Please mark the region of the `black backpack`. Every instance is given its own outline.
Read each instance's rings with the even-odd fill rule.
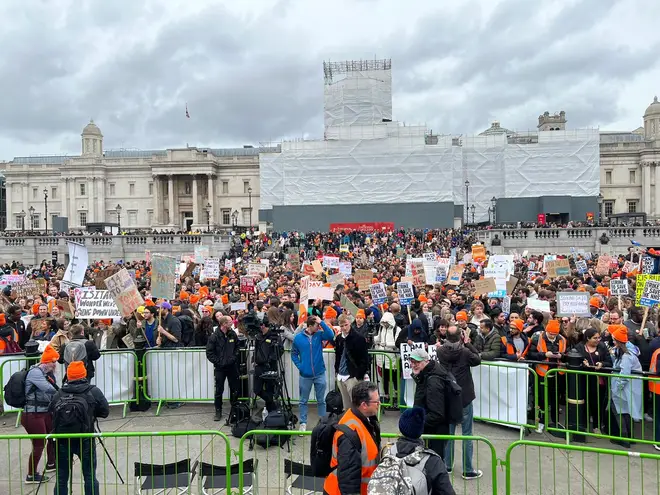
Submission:
[[[351,441],[357,450],[361,452],[361,443],[356,432],[343,424],[338,424],[339,416],[331,413],[320,419],[312,431],[310,451],[310,456],[312,472],[314,477],[324,478],[330,474],[333,470],[330,466],[332,455],[332,450],[334,435],[336,431],[342,431]]]
[[[27,374],[33,367],[25,368],[12,374],[4,388],[4,399],[7,404],[15,408],[24,408],[27,403],[27,398],[25,390]]]
[[[249,418],[251,414],[250,409],[246,403],[242,402],[237,402],[232,404],[230,410],[227,421],[227,424],[233,425],[239,422]]]
[[[287,426],[288,422],[285,414],[280,410],[276,410],[269,412],[263,422],[263,429],[268,430],[288,430]],[[287,445],[290,440],[290,435],[256,435],[255,443],[263,448],[267,448],[275,445],[281,447]]]
[[[332,390],[327,394],[325,399],[327,412],[329,413],[340,414],[343,412],[343,400],[340,392],[336,390]]]
[[[53,432],[57,434],[68,433],[88,433],[93,432],[93,416],[90,404],[85,397],[88,389],[81,393],[66,393],[60,396],[53,407]]]
[[[445,402],[445,417],[448,424],[458,424],[462,423],[463,414],[462,395],[462,387],[458,384],[454,375],[448,370],[446,375],[443,379]]]
[[[238,438],[242,438],[247,432],[258,429],[262,429],[263,423],[261,420],[261,413],[257,413],[253,416],[249,417],[240,420],[232,425],[231,432],[232,436]],[[251,442],[254,440],[251,438]]]

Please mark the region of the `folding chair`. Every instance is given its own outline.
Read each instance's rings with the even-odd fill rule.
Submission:
[[[134,467],[136,482],[136,490],[139,495],[147,491],[155,491],[153,495],[164,494],[167,490],[176,489],[178,495],[189,494],[195,475],[195,471],[199,461],[196,461],[192,468],[190,458],[176,462],[163,465],[159,465],[144,463],[134,463]]]
[[[323,493],[323,489],[325,478],[320,478],[313,475],[311,466],[296,462],[285,458],[284,461],[284,470],[286,477],[297,476],[297,477],[287,488],[286,493],[289,495],[293,495],[293,489],[304,490],[304,495],[310,495],[314,493]]]
[[[224,466],[217,466],[209,464],[200,461],[199,476],[199,492],[204,495],[215,495],[227,489],[227,474],[229,470],[230,482],[230,488],[239,488],[239,463],[233,464],[228,468]],[[257,473],[258,461],[254,459],[250,459],[243,462],[243,489],[242,494],[258,494],[258,478]]]

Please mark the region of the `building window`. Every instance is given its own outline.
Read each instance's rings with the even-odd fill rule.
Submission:
[[[230,209],[222,209],[222,224],[225,225],[229,225],[231,220],[230,216]]]
[[[609,217],[613,214],[614,210],[614,201],[604,201],[603,206],[604,204],[604,215],[605,217]]]
[[[637,205],[638,201],[636,200],[629,200],[627,201],[628,207],[628,213],[636,213],[637,211]]]
[[[80,226],[86,226],[87,224],[87,212],[80,212],[79,215],[79,222]]]
[[[611,185],[612,183],[612,171],[606,171],[605,174],[605,181],[606,185]]]
[[[135,194],[135,183],[129,183],[129,196],[134,196]]]
[[[153,190],[154,186],[153,182],[149,182],[148,185],[149,196],[153,196]]]
[[[15,217],[15,228],[18,229],[23,229],[23,220],[21,216],[17,215]]]
[[[32,189],[33,199],[38,199],[38,188],[34,188]]]
[[[58,213],[53,213],[50,220],[51,222],[51,226],[54,226],[55,222],[55,219],[60,216],[59,215]]]
[[[136,210],[132,210],[128,212],[128,225],[131,226],[136,226],[137,224],[137,212]]]
[[[57,187],[52,187],[51,190],[51,199],[55,200],[56,198],[57,200]]]
[[[248,194],[248,191],[250,187],[250,185],[249,181],[244,181],[244,194]]]
[[[86,184],[84,183],[80,183],[79,187],[80,195],[81,196],[86,196]],[[81,225],[83,225],[82,223]],[[85,223],[84,225],[86,225]]]
[[[224,194],[228,194],[229,192],[228,181],[223,181],[222,184],[222,193]]]
[[[147,214],[148,216],[148,225],[150,228],[153,224],[153,210],[148,210]]]
[[[40,219],[39,214],[34,214],[32,217],[32,229],[39,229],[40,227]]]
[[[109,183],[109,196],[115,196],[116,192],[116,187],[115,183]]]
[[[242,212],[243,225],[250,225],[250,209],[248,208],[244,208],[243,207]]]
[[[629,170],[629,183],[631,184],[635,184],[636,182],[636,171],[634,170]]]

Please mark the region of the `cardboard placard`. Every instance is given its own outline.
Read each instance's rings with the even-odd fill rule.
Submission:
[[[112,296],[108,290],[100,290],[86,287],[84,288],[76,288],[74,292],[76,304],[76,317],[82,319],[98,319],[119,318],[121,315],[116,305]]]
[[[95,287],[100,290],[107,290],[107,287],[105,283],[105,279],[118,272],[121,268],[117,266],[114,266],[100,271],[96,274],[95,281]]]
[[[56,301],[56,306],[60,308],[65,319],[73,319],[75,316],[75,309],[69,300],[60,299]]]
[[[29,279],[14,283],[11,288],[12,288],[11,294],[13,298],[28,297],[32,297],[41,296],[46,293],[47,284],[45,279],[40,278],[38,279]]]
[[[253,278],[249,276],[240,276],[240,293],[252,294],[256,293],[255,292],[255,283]]]
[[[373,272],[370,270],[358,269],[355,272],[354,277],[360,291],[368,290],[371,284],[373,277]]]
[[[497,290],[496,285],[495,279],[491,278],[486,278],[474,281],[475,297],[479,297],[480,295],[489,293]]]
[[[133,280],[125,269],[121,269],[120,271],[106,279],[105,282],[122,316],[126,317],[131,315],[138,307],[144,305],[144,301],[139,292]]]
[[[557,316],[565,316],[569,317],[574,315],[587,317],[591,316],[589,308],[589,302],[590,296],[588,292],[557,292]]]
[[[547,261],[546,264],[547,275],[552,278],[570,275],[570,267],[568,259],[556,259],[558,260]]]

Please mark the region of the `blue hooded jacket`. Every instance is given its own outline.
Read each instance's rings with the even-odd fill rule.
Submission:
[[[297,334],[294,338],[291,353],[291,357],[293,362],[298,369],[301,376],[307,378],[311,378],[325,373],[326,369],[323,358],[323,341],[333,341],[335,336],[334,332],[325,322],[321,321],[322,332],[317,332],[310,336],[304,331]]]

